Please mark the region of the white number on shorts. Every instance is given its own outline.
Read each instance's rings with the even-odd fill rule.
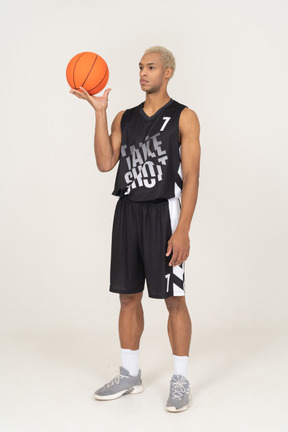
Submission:
[[[167,288],[166,292],[170,291],[169,290],[169,283],[171,274],[169,273],[165,275],[165,277],[167,280]]]

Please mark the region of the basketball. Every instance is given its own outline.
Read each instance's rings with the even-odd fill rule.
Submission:
[[[107,65],[104,59],[99,55],[95,53],[91,52],[83,52],[74,56],[69,62],[66,69],[66,77],[69,84],[71,88],[81,91],[80,86],[84,88],[90,95],[98,94],[106,85],[108,81],[109,75],[109,70]]]

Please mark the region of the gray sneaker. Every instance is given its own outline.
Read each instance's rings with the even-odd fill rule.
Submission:
[[[170,412],[180,412],[188,409],[191,400],[190,387],[189,382],[184,376],[178,375],[173,375],[170,384],[170,393],[167,402],[166,406],[166,410]]]
[[[95,399],[100,400],[110,400],[118,398],[126,394],[133,394],[143,392],[144,388],[142,384],[141,373],[140,369],[136,377],[129,375],[129,371],[121,366],[120,369],[120,374],[118,375],[108,383],[99,389],[94,393]]]

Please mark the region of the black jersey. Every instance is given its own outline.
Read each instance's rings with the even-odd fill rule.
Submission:
[[[112,194],[118,196],[125,196],[134,201],[147,201],[160,199],[181,198],[182,188],[181,145],[179,141],[179,119],[181,112],[186,107],[170,98],[170,101],[158,110],[155,114],[150,117],[143,110],[144,102],[133,108],[126,110],[123,115],[121,121],[122,142],[118,169]]]

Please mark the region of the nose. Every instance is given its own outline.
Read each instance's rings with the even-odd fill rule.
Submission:
[[[143,77],[141,76],[146,76],[146,69],[143,67],[142,71],[140,68],[140,76]]]

